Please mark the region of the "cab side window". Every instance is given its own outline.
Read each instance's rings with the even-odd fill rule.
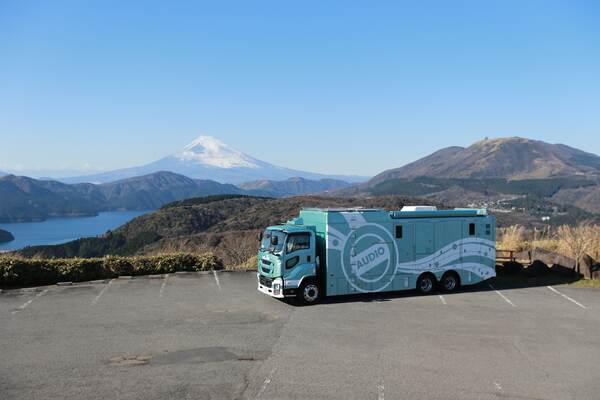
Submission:
[[[296,233],[294,234],[289,234],[286,245],[286,253],[290,254],[296,251],[301,250],[310,249],[310,233]]]

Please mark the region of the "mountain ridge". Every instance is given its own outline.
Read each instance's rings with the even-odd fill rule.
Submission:
[[[244,189],[231,184],[223,184],[212,180],[192,179],[185,176],[166,171],[160,171],[146,176],[134,177],[98,185],[88,183],[70,184],[54,181],[11,175],[0,177],[0,222],[17,222],[38,221],[53,217],[72,217],[93,216],[102,211],[125,210],[147,210],[156,209],[168,203],[195,197],[230,194],[240,194],[257,196],[280,197],[324,190],[333,187],[349,185],[345,182],[326,180],[324,182],[307,180],[303,178],[291,179],[283,182],[269,181],[269,187]]]
[[[529,139],[516,136],[492,139],[485,139],[474,143],[466,148],[454,146],[441,149],[427,156],[398,168],[386,170],[366,182],[364,186],[373,186],[386,180],[402,178],[412,178],[423,176],[438,178],[504,178],[510,180],[537,179],[571,176],[600,176],[600,156],[590,153],[562,144],[552,144],[537,140]]]
[[[332,179],[310,180],[299,177],[294,177],[283,181],[262,180],[245,183],[237,186],[245,190],[252,191],[275,197],[282,197],[293,196],[303,194],[319,193],[326,192],[333,189],[337,189],[350,186],[348,182]]]

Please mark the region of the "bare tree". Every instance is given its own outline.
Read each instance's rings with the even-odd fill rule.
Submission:
[[[586,254],[592,254],[598,251],[594,248],[600,245],[600,240],[598,236],[599,232],[598,226],[596,226],[588,222],[584,222],[576,226],[571,226],[563,225],[558,228],[556,234],[559,241],[559,245],[564,251],[566,253],[575,260],[575,272],[580,275],[581,258]]]
[[[225,262],[231,266],[237,266],[245,263],[248,259],[256,254],[258,250],[259,244],[257,237],[258,231],[250,230],[252,231],[238,231],[233,235],[229,235],[223,242],[221,248]]]

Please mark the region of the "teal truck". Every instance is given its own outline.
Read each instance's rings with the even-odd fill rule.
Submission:
[[[437,287],[449,292],[455,290],[461,285],[475,284],[495,276],[495,249],[496,233],[495,218],[484,209],[463,209],[439,210],[430,206],[410,206],[398,211],[386,211],[382,209],[322,209],[308,208],[301,211],[299,217],[280,225],[268,227],[261,235],[261,245],[258,255],[258,291],[277,298],[294,297],[304,303],[316,303],[321,297],[373,292],[385,292],[415,289],[424,294],[432,293]]]

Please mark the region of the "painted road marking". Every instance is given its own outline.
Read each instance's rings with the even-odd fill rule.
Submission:
[[[113,279],[111,279],[106,285],[94,299],[93,299],[91,304],[93,305],[97,304],[99,300],[102,296],[107,290],[109,286],[113,281]]]
[[[160,289],[159,294],[159,298],[162,298],[163,296],[169,274],[166,274],[166,275]]]
[[[38,293],[32,298],[25,303],[18,307],[18,309],[12,311],[12,314],[15,314],[23,310],[27,307],[36,299],[44,295],[49,291],[47,289],[40,292]]]
[[[217,275],[217,273],[214,269],[213,271],[213,276],[214,274],[215,281],[219,289],[220,291],[221,289],[221,287],[219,279]]]
[[[494,288],[490,283],[489,286],[492,290],[493,290],[500,296],[509,304],[513,307],[517,307],[514,303],[503,294],[499,291]]]
[[[554,288],[550,286],[548,286],[546,287],[555,293],[558,294],[569,301],[584,309],[588,308],[587,307],[568,296],[560,292]]]
[[[271,382],[273,376],[276,370],[276,367],[274,367],[265,379],[262,386],[261,387],[255,398],[256,399],[258,399],[264,392],[268,386]]]
[[[447,303],[445,299],[442,295],[438,295],[439,298],[443,305],[446,305]]]
[[[384,400],[385,396],[385,392],[384,381],[382,377],[381,380],[379,384],[377,385],[378,395],[378,400]]]

